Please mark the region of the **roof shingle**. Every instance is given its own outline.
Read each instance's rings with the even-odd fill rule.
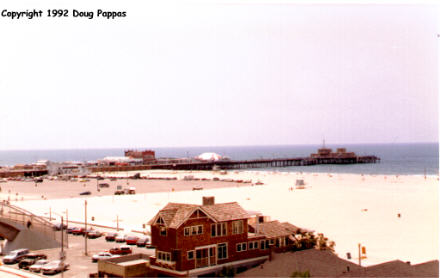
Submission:
[[[210,218],[216,222],[220,222],[234,220],[250,218],[248,214],[237,202],[232,202],[230,203],[223,203],[211,205],[199,205],[189,204],[169,203],[161,210],[156,215],[148,224],[152,225],[157,217],[160,216],[164,221],[165,226],[172,228],[177,228],[185,222],[191,215],[196,209],[199,209],[207,214]]]

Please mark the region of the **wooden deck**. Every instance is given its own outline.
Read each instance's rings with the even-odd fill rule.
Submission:
[[[380,158],[373,156],[355,156],[357,157],[343,158],[312,158],[308,157],[294,158],[264,159],[250,160],[230,160],[216,161],[196,162],[178,163],[158,164],[154,164],[134,166],[118,166],[96,167],[91,168],[92,172],[113,171],[129,171],[142,170],[157,169],[180,170],[212,170],[215,168],[223,170],[238,169],[263,168],[285,167],[298,166],[305,166],[325,164],[346,164],[369,163],[375,163],[380,161]]]

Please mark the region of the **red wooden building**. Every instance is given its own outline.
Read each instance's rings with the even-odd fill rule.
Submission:
[[[194,276],[219,272],[224,267],[232,267],[249,266],[256,265],[268,259],[271,252],[268,239],[262,234],[248,232],[248,225],[249,214],[236,202],[215,204],[214,197],[203,197],[203,205],[169,203],[150,220],[152,244],[156,247],[156,254],[150,258],[150,266],[160,274],[171,276]]]
[[[155,163],[156,161],[155,155],[155,151],[151,150],[137,151],[139,150],[125,150],[123,154],[127,157],[141,159],[143,160],[143,164],[148,164]]]

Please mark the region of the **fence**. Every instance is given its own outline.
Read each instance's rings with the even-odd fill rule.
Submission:
[[[64,228],[62,231],[56,231],[53,224],[45,219],[30,212],[22,208],[12,205],[6,201],[1,202],[0,214],[0,218],[6,219],[38,232],[45,235],[46,237],[54,239],[57,242],[61,244],[61,240],[62,232],[65,240],[67,237],[67,232]],[[63,245],[67,248],[67,242],[68,241],[64,240]]]

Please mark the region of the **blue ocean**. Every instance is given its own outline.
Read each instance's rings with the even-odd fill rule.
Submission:
[[[380,163],[372,164],[330,165],[296,166],[280,168],[263,168],[258,170],[280,171],[325,172],[339,173],[417,175],[439,175],[439,143],[418,143],[416,144],[363,144],[329,145],[325,146],[331,148],[345,147],[348,152],[352,151],[359,155],[375,155],[381,158]],[[264,158],[278,158],[305,157],[317,151],[322,145],[288,145],[284,146],[226,146],[200,147],[148,148],[156,151],[156,157],[172,157],[179,158],[196,156],[204,152],[214,152],[234,160],[248,160]],[[32,163],[42,159],[54,161],[85,161],[101,159],[107,156],[124,156],[124,148],[114,148],[110,149],[71,149],[49,150],[22,150],[0,151],[0,165],[11,165],[23,163]]]

